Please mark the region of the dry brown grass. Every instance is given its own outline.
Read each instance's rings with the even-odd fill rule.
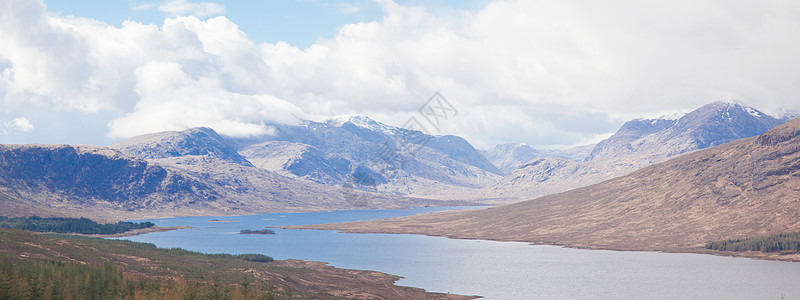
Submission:
[[[410,233],[463,238],[529,242],[587,248],[658,251],[703,252],[702,246],[708,241],[800,231],[800,118],[778,127],[761,136],[745,139],[678,157],[599,184],[509,205],[479,210],[433,213],[394,219],[338,224],[303,226],[301,228],[332,229],[350,232]],[[782,257],[757,255],[773,259]]]

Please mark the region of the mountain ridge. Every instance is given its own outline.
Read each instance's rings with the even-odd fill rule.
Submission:
[[[304,121],[301,125],[273,125],[274,134],[240,139],[228,139],[231,144],[250,161],[258,166],[285,176],[333,186],[349,186],[375,192],[446,200],[455,199],[488,185],[501,176],[501,172],[467,141],[460,137],[448,135],[433,135],[387,125],[362,116],[336,118],[323,122]]]
[[[567,159],[578,161],[584,160],[590,154],[592,149],[595,145],[590,145],[578,146],[565,149],[556,149],[548,150],[536,149],[524,143],[508,143],[496,145],[492,150],[482,152],[487,159],[501,170],[505,176],[514,170],[536,158],[545,158],[549,157]]]
[[[207,206],[219,199],[220,195],[209,186],[196,178],[180,172],[125,155],[121,152],[109,148],[90,146],[46,145],[0,145],[0,188],[5,196],[2,202],[17,202],[13,206],[39,207],[45,212],[56,212],[61,209],[80,210],[79,207],[85,204],[96,204],[108,210],[135,211],[159,206],[176,208],[187,205]]]
[[[699,108],[678,118],[636,119],[627,122],[613,135],[597,144],[585,160],[581,161],[549,157],[537,158],[512,171],[492,185],[481,190],[477,195],[488,198],[494,195],[502,203],[527,198],[532,198],[565,191],[585,186],[627,174],[643,167],[694,151],[761,134],[787,120],[774,118],[755,109],[738,103],[715,102]]]
[[[537,150],[523,144],[510,144],[497,148],[506,159],[521,151],[520,157],[540,155],[521,164],[508,175],[500,178],[500,170],[462,137],[446,135],[432,135],[387,125],[362,116],[339,118],[322,122],[304,121],[299,125],[273,125],[270,135],[241,138],[223,137],[208,127],[148,134],[115,143],[109,147],[55,145],[25,146],[5,145],[0,160],[7,167],[4,174],[0,173],[0,200],[19,211],[58,210],[58,205],[75,210],[82,199],[124,214],[149,210],[165,215],[170,208],[181,214],[292,211],[362,208],[397,208],[422,205],[469,205],[471,200],[487,204],[505,203],[568,190],[597,183],[700,147],[714,145],[756,133],[782,121],[740,104],[716,102],[677,118],[638,119],[628,122],[612,137],[594,146],[590,154],[588,148],[557,150]],[[49,172],[30,176],[26,172],[43,166]],[[52,166],[44,157],[59,157],[63,165]],[[574,156],[587,158],[582,160],[568,159]]]
[[[274,212],[301,212],[340,209],[357,209],[400,208],[424,206],[472,205],[465,201],[443,201],[365,192],[358,194],[366,200],[355,204],[343,189],[284,177],[266,170],[220,157],[214,151],[202,155],[190,154],[144,160],[107,147],[58,145],[0,145],[0,207],[8,216],[80,216],[112,221],[128,218],[164,217],[188,215],[234,215]]]
[[[800,231],[800,118],[772,129],[764,134],[697,151],[640,169],[630,174],[585,187],[507,205],[477,210],[426,214],[394,219],[297,227],[355,232],[427,234],[459,238],[519,241],[602,249],[659,251],[702,251],[703,244],[708,241]]]
[[[159,159],[192,155],[202,156],[206,155],[235,162],[240,164],[252,166],[250,162],[224,141],[223,137],[218,134],[213,129],[205,127],[195,127],[180,132],[174,131],[167,131],[142,135],[121,141],[111,145],[109,148],[117,149],[127,154],[143,159]]]

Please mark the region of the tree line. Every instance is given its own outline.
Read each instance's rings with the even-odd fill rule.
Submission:
[[[184,277],[175,279],[151,280],[141,277],[126,275],[121,267],[109,262],[99,265],[74,263],[70,262],[18,260],[0,256],[0,299],[155,299],[179,299],[216,300],[221,299],[240,300],[253,299],[263,300],[280,299],[293,299],[291,293],[278,291],[262,285],[254,286],[252,277],[244,274],[237,285],[224,284],[218,276],[209,281],[192,280]]]
[[[705,247],[708,249],[723,251],[749,251],[772,252],[800,252],[800,232],[795,233],[785,233],[763,237],[740,239],[733,239],[706,243]]]
[[[72,233],[89,234],[114,234],[121,233],[136,229],[148,228],[156,225],[151,222],[145,222],[137,223],[124,221],[108,224],[100,224],[87,218],[62,218],[54,217],[44,218],[36,216],[11,218],[0,216],[0,228],[6,228],[39,232]]]

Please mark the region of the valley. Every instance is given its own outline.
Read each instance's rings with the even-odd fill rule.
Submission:
[[[273,212],[298,212],[347,209],[387,209],[428,206],[499,205],[557,193],[594,184],[679,155],[759,134],[787,120],[775,118],[740,104],[716,102],[674,119],[633,120],[623,125],[616,134],[596,145],[563,150],[537,150],[524,145],[502,145],[491,151],[479,151],[462,138],[454,136],[437,136],[386,125],[365,117],[344,117],[321,122],[306,121],[298,125],[275,125],[273,134],[246,138],[224,137],[208,127],[143,135],[118,142],[108,147],[59,145],[0,145],[0,204],[12,217],[26,215],[88,217],[110,221],[133,218],[197,215],[234,215]],[[412,135],[413,152],[398,138]]]
[[[579,248],[709,253],[704,247],[706,242],[728,239],[761,236],[800,231],[800,128],[800,120],[796,119],[772,129],[764,134],[697,151],[637,170],[630,174],[585,187],[508,205],[476,210],[434,213],[393,219],[337,224],[299,226],[290,228],[322,229],[361,233],[411,233],[469,239],[484,239],[562,245]],[[764,255],[745,253],[753,256],[795,260],[797,256]]]
[[[352,0],[253,1],[203,0],[111,1],[0,0],[0,300],[55,299],[195,300],[354,299],[800,299],[800,84],[800,1],[627,1],[621,2],[494,0],[468,1]]]
[[[715,102],[681,116],[658,119],[635,119],[624,124],[615,134],[597,144],[559,150],[538,150],[523,144],[499,145],[490,151],[478,150],[461,137],[428,135],[382,124],[365,117],[347,117],[321,122],[305,121],[298,125],[275,125],[272,134],[245,138],[228,137],[204,127],[142,135],[104,147],[80,145],[0,145],[0,205],[7,216],[32,216],[85,217],[104,222],[189,216],[227,216],[233,218],[264,213],[304,213],[352,210],[356,213],[412,209],[402,217],[326,224],[326,218],[318,216],[310,223],[281,225],[280,230],[318,229],[355,233],[414,234],[476,240],[511,241],[589,249],[713,254],[800,262],[800,254],[783,252],[723,251],[705,249],[708,242],[800,232],[799,164],[800,122],[772,117],[740,104]],[[180,229],[207,230],[179,224],[113,235],[136,240],[147,240],[153,235],[188,235]],[[376,273],[387,277],[356,287],[378,293],[426,293],[395,287],[390,275]],[[339,282],[339,269],[314,262],[284,261],[324,273],[315,280]],[[489,206],[488,208],[412,214],[414,208],[465,207]],[[256,226],[232,231],[265,233],[245,236],[280,236],[286,232]],[[363,294],[306,287],[301,290],[364,298]],[[419,139],[412,153],[397,137],[410,135]],[[235,221],[213,219],[222,227],[239,226]],[[399,160],[383,160],[387,150]],[[222,247],[220,252],[240,251]],[[215,252],[200,246],[202,253]],[[373,268],[356,264],[350,268]]]

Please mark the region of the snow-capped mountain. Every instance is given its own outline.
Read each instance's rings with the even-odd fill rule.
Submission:
[[[324,122],[304,121],[298,125],[271,125],[271,134],[247,138],[221,137],[209,128],[195,128],[180,132],[168,132],[139,136],[111,146],[138,158],[181,169],[199,178],[208,177],[214,185],[226,187],[223,191],[238,191],[242,193],[262,181],[274,183],[263,187],[263,193],[287,180],[311,184],[307,189],[322,191],[323,187],[352,187],[378,193],[436,199],[493,199],[518,200],[572,189],[630,173],[637,169],[685,153],[760,134],[785,121],[739,103],[716,102],[702,107],[688,114],[667,116],[655,119],[638,119],[627,122],[611,137],[595,145],[562,150],[538,150],[524,144],[504,144],[482,154],[462,138],[455,136],[436,136],[387,125],[363,116],[338,117]]]
[[[135,137],[115,143],[112,147],[130,155],[143,159],[161,159],[191,155],[198,156],[207,156],[229,161],[245,165],[251,165],[249,161],[234,149],[219,135],[213,129],[202,127],[198,127],[179,132],[172,131],[157,133],[147,134]]]
[[[407,197],[403,195],[382,193],[375,188],[368,191],[370,201],[356,204],[342,190],[342,181],[348,178],[342,175],[369,177],[373,185],[386,184],[379,174],[345,159],[317,150],[318,146],[328,143],[340,149],[348,142],[335,134],[319,129],[320,137],[313,133],[320,123],[309,123],[299,126],[285,126],[299,133],[294,137],[312,144],[296,143],[277,140],[259,142],[240,150],[239,146],[251,143],[257,139],[248,140],[224,138],[209,128],[192,128],[182,131],[173,131],[142,135],[113,144],[110,148],[145,161],[189,176],[208,186],[220,200],[213,204],[220,211],[238,210],[242,212],[332,210],[356,207],[371,208],[399,208],[426,205],[449,205],[448,202]],[[363,145],[352,140],[354,148]],[[251,162],[247,156],[253,157]]]
[[[579,161],[585,159],[592,151],[594,145],[589,145],[574,147],[566,149],[552,149],[544,150],[536,149],[524,143],[508,143],[495,146],[492,150],[483,152],[484,156],[505,174],[507,174],[525,164],[535,158],[542,158],[549,157],[567,159]]]
[[[794,110],[788,110],[784,108],[781,108],[774,114],[776,118],[787,120],[791,120],[796,118],[800,118],[800,111]]]
[[[250,138],[228,140],[254,165],[288,176],[330,185],[354,184],[371,190],[423,197],[452,198],[454,191],[466,192],[490,185],[503,174],[467,141],[460,137],[448,135],[434,136],[387,125],[362,116],[354,117],[338,118],[322,122],[305,121],[302,125],[274,125],[274,134]]]
[[[627,123],[612,137],[599,143],[589,156],[589,160],[606,159],[631,154],[640,154],[660,158],[670,157],[690,151],[706,148],[730,142],[738,139],[762,134],[773,127],[783,123],[788,120],[775,118],[743,104],[730,102],[715,102],[702,107],[676,120],[661,119],[647,120],[635,120]]]
[[[776,118],[741,103],[715,102],[704,106],[678,118],[668,117],[653,119],[638,119],[627,122],[611,137],[597,144],[584,161],[570,160],[561,158],[543,157],[537,158],[512,171],[492,186],[485,189],[479,193],[480,197],[495,195],[499,198],[514,199],[532,198],[585,186],[629,173],[645,166],[664,161],[672,157],[693,151],[727,143],[738,139],[760,135],[772,128],[786,122],[788,118]]]
[[[213,165],[218,168],[230,163],[238,164],[229,168],[251,172],[255,168],[296,180],[301,180],[339,188],[343,186],[368,190],[374,192],[427,198],[456,199],[458,193],[466,194],[489,185],[501,177],[501,172],[468,142],[462,138],[448,135],[436,136],[387,125],[362,116],[336,118],[322,122],[304,121],[299,125],[271,125],[271,134],[246,138],[224,138],[207,128],[194,128],[179,132],[166,132],[144,135],[116,143],[112,147],[139,158],[184,168],[191,166],[198,172],[202,172],[200,165]],[[233,177],[220,175],[224,180],[234,182]]]

